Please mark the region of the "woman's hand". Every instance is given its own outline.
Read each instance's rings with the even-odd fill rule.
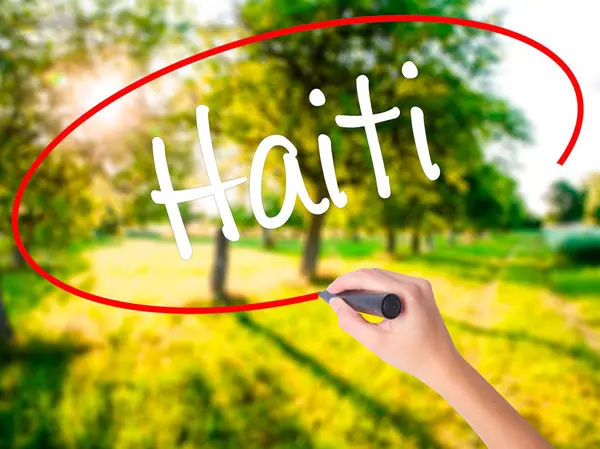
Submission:
[[[440,394],[469,424],[489,448],[540,449],[552,448],[548,442],[469,364],[457,352],[437,307],[431,285],[427,280],[378,269],[363,269],[340,276],[327,288],[332,295],[347,290],[371,290],[397,294],[403,302],[403,310],[398,318],[375,324],[367,321],[340,298],[335,298],[330,301],[331,306],[337,314],[341,328],[389,364],[421,380]]]
[[[441,371],[449,364],[455,363],[460,357],[456,350],[436,304],[431,284],[427,280],[378,269],[362,269],[339,276],[328,288],[329,293],[335,294],[347,290],[371,290],[397,294],[402,300],[403,310],[398,318],[375,324],[367,321],[340,298],[331,299],[330,304],[338,316],[340,327],[387,363],[429,384],[433,380],[441,375]]]

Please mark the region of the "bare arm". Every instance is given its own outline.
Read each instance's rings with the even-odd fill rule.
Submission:
[[[440,373],[440,377],[436,380],[431,380],[429,385],[449,403],[467,422],[489,448],[503,448],[507,447],[528,449],[551,448],[550,444],[465,360],[460,357],[453,363],[448,365]]]
[[[437,392],[463,417],[489,448],[542,449],[551,449],[551,445],[457,352],[437,307],[431,286],[426,280],[378,269],[365,269],[339,276],[327,289],[332,293],[355,289],[374,290],[396,293],[404,300],[404,311],[398,318],[375,324],[368,322],[341,299],[335,297],[330,303],[338,318],[340,327],[386,362],[399,369],[418,378]]]

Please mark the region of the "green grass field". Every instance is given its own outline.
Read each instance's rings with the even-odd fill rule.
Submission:
[[[171,316],[131,312],[99,305],[61,292],[29,271],[12,271],[5,276],[3,289],[10,317],[17,332],[16,345],[0,354],[0,448],[368,448],[372,447],[459,448],[481,447],[477,437],[441,398],[419,382],[387,366],[340,331],[333,313],[320,301],[251,313],[204,316]],[[435,251],[421,256],[386,257],[382,241],[326,241],[320,266],[322,281],[310,286],[298,279],[300,242],[280,242],[277,251],[264,252],[257,241],[242,240],[233,245],[228,289],[233,297],[245,301],[265,301],[322,289],[338,274],[361,267],[379,267],[429,278],[451,333],[462,354],[558,448],[600,448],[600,269],[558,267],[537,234],[508,234],[452,247],[440,240]],[[213,249],[210,241],[194,241],[194,255],[188,263],[179,260],[173,241],[132,238],[75,249],[46,260],[50,273],[94,293],[128,301],[167,305],[208,305],[208,279]]]

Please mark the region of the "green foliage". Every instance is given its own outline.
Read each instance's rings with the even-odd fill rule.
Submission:
[[[306,227],[306,214],[300,210],[294,209],[290,218],[286,224],[286,226],[297,231]]]
[[[600,173],[594,173],[588,177],[585,183],[585,217],[588,222],[592,224],[600,225]]]
[[[159,0],[144,0],[137,2],[99,0],[90,2],[84,8],[80,2],[60,0],[54,2],[10,1],[3,3],[0,19],[0,91],[0,171],[3,180],[0,189],[0,234],[9,234],[9,215],[18,184],[44,146],[65,125],[61,111],[69,100],[59,94],[57,86],[66,73],[80,71],[85,64],[93,71],[104,59],[127,58],[135,66],[145,71],[155,48],[182,37],[181,22],[173,23],[173,19],[182,16],[182,3]],[[121,223],[144,223],[167,217],[163,209],[150,201],[150,192],[156,185],[152,162],[151,137],[137,129],[124,139],[103,137],[100,142],[67,140],[48,157],[32,179],[23,198],[19,221],[21,231],[27,247],[61,245],[83,238],[89,238],[97,225],[102,232],[115,233]],[[175,180],[181,180],[190,166],[180,149],[179,155],[171,160]]]
[[[2,179],[0,186],[0,234],[10,234],[10,214],[12,207],[12,200],[16,192],[18,184],[40,149],[36,139],[47,131],[42,112],[37,106],[39,92],[45,88],[41,75],[50,63],[51,55],[47,55],[48,43],[35,46],[31,44],[26,31],[31,31],[39,18],[35,16],[36,7],[34,2],[4,2],[0,16],[0,60],[0,175]],[[52,196],[46,187],[42,195],[47,199]],[[45,179],[39,179],[39,185],[45,184]]]
[[[276,216],[281,210],[283,202],[283,196],[271,192],[263,194],[263,206],[266,214],[271,217]],[[297,204],[285,225],[285,228],[289,228],[295,230],[299,230],[304,228],[306,224],[306,216],[308,212],[302,208],[298,201]],[[251,217],[255,225],[257,224],[255,218]]]
[[[493,163],[485,163],[470,173],[467,177],[469,187],[465,198],[466,208],[466,213],[470,226],[477,231],[482,231],[487,229],[518,228],[527,220],[527,213],[518,194],[516,182]]]
[[[252,213],[251,209],[244,205],[237,205],[231,207],[232,213],[236,223],[238,229],[243,230],[252,229],[250,228],[256,227],[256,221]],[[215,222],[219,223],[221,222],[219,217],[215,217]]]
[[[166,221],[168,217],[164,206],[155,204],[151,199],[151,192],[159,189],[157,180],[152,151],[152,138],[156,136],[162,137],[165,143],[165,149],[170,176],[175,190],[191,187],[194,181],[193,143],[185,137],[181,137],[167,124],[162,124],[161,120],[165,117],[148,115],[144,119],[143,125],[138,129],[131,130],[127,135],[123,137],[120,145],[125,151],[113,158],[117,167],[110,174],[105,176],[110,185],[107,190],[121,206],[119,214],[123,223],[127,225],[144,225]],[[186,202],[179,205],[182,216],[185,220],[190,217],[191,212],[190,207],[192,203]]]
[[[359,199],[350,198],[347,208],[368,206],[369,218],[349,212],[346,220],[334,211],[333,221],[351,229],[376,223],[394,230],[403,227],[437,229],[458,226],[466,221],[465,198],[467,174],[482,163],[483,145],[498,139],[527,139],[529,130],[523,116],[504,100],[481,87],[498,60],[496,40],[489,34],[467,28],[433,24],[397,24],[389,23],[326,29],[277,38],[246,47],[233,58],[219,58],[207,80],[212,88],[205,100],[212,107],[213,121],[220,138],[239,147],[242,160],[247,164],[262,138],[274,134],[284,135],[296,145],[302,174],[317,202],[325,190],[317,148],[317,135],[324,132],[331,138],[338,185],[351,191],[362,189],[367,193]],[[244,35],[251,35],[300,23],[343,17],[380,14],[433,14],[469,17],[470,1],[430,2],[401,1],[397,2],[329,1],[316,3],[311,1],[250,0],[240,5],[239,16]],[[399,119],[377,126],[388,175],[392,178],[392,198],[383,200],[376,195],[371,159],[362,130],[344,130],[336,127],[334,119],[337,114],[358,114],[355,80],[360,73],[369,76],[373,111],[378,112],[398,106],[402,111]],[[433,183],[423,176],[414,145],[408,109],[416,104],[424,111],[429,145],[433,159],[442,169],[443,177]],[[421,71],[417,79],[407,80],[400,75],[400,68],[406,60],[413,60]],[[328,100],[323,107],[315,108],[308,103],[308,95],[313,88],[322,88]],[[313,232],[306,248],[309,254],[318,244],[318,232]]]
[[[548,199],[550,206],[550,210],[549,217],[551,221],[558,223],[564,223],[580,221],[583,217],[584,211],[585,193],[569,182],[565,180],[559,180],[552,184],[548,195]]]

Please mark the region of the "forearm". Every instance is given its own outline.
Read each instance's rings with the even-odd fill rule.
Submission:
[[[461,357],[457,355],[452,361],[438,371],[442,375],[438,375],[430,384],[467,422],[479,436],[488,448],[543,449],[551,448],[550,444],[469,364]]]
[[[367,321],[341,299],[332,299],[330,304],[338,316],[340,327],[387,363],[419,379],[436,391],[464,418],[490,449],[547,449],[552,448],[526,420],[485,381],[458,353],[444,324],[443,319],[436,304],[431,284],[423,279],[378,269],[366,269],[340,276],[327,289],[334,294],[350,290],[369,290],[395,293],[401,298],[405,307],[400,317],[374,324]]]

